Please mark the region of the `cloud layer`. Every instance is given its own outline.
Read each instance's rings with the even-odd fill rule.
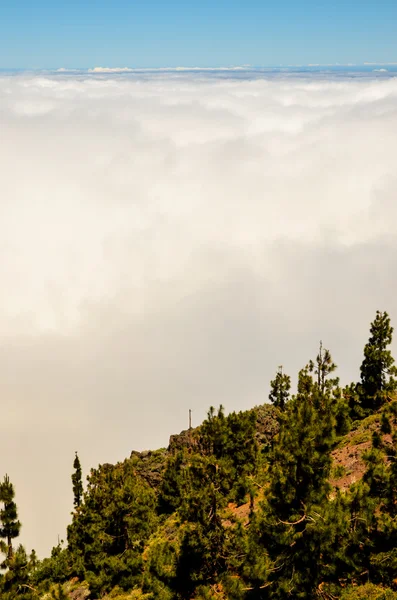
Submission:
[[[320,338],[331,350],[345,381],[356,378],[369,325],[377,308],[388,310],[397,320],[396,289],[397,178],[394,160],[397,154],[397,79],[293,78],[242,80],[162,73],[143,77],[72,75],[1,76],[0,81],[0,229],[2,294],[0,298],[0,393],[3,403],[0,438],[1,465],[15,483],[23,528],[23,541],[43,554],[63,536],[72,504],[70,473],[75,449],[79,451],[86,473],[92,465],[124,459],[131,450],[166,446],[169,434],[186,427],[189,407],[197,424],[211,404],[223,403],[229,409],[246,409],[267,399],[269,381],[280,363],[292,375],[315,353]]]

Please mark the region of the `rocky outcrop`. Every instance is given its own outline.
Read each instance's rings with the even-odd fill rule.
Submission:
[[[184,448],[195,446],[197,443],[197,436],[195,435],[199,428],[189,430],[185,430],[178,434],[171,435],[170,437],[168,451],[174,453]]]
[[[149,485],[155,489],[159,488],[165,468],[168,456],[177,452],[185,448],[194,448],[197,444],[199,427],[189,430],[185,430],[178,434],[171,435],[168,448],[152,451],[147,450],[142,452],[132,451],[130,457],[136,473],[146,480]],[[265,404],[253,408],[252,411],[256,416],[256,438],[260,445],[264,447],[268,446],[279,428],[276,416],[276,410],[272,404]]]
[[[168,449],[159,449],[161,450],[149,451],[144,451],[140,452],[136,451],[131,451],[130,460],[132,463],[136,473],[142,477],[151,487],[157,489],[160,485],[165,468],[168,454]]]

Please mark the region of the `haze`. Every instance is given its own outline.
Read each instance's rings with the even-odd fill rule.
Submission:
[[[244,410],[267,400],[269,382],[280,364],[295,377],[302,356],[314,358],[320,338],[345,370],[339,373],[344,383],[357,378],[363,347],[376,309],[387,310],[396,325],[397,200],[397,79],[372,75],[364,79],[332,74],[247,78],[172,72],[113,76],[102,66],[102,74],[29,74],[0,76],[0,275],[2,286],[0,301],[0,393],[2,400],[0,451],[2,473],[7,472],[15,485],[22,530],[21,541],[43,555],[64,536],[72,507],[71,475],[74,451],[78,449],[85,474],[99,463],[123,460],[131,450],[167,446],[169,435],[187,427],[188,409],[193,409],[193,424],[199,424],[210,405],[224,404],[228,410]]]

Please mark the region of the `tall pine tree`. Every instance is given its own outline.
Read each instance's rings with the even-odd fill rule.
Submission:
[[[270,382],[271,390],[269,396],[270,401],[283,412],[289,399],[289,394],[291,385],[291,381],[289,376],[283,373],[283,367],[279,365],[276,375],[275,379]]]
[[[315,592],[323,576],[323,562],[321,557],[335,545],[336,529],[330,526],[329,507],[331,457],[330,452],[336,438],[337,418],[336,403],[339,397],[338,380],[326,378],[335,369],[329,352],[321,349],[315,363],[311,361],[299,374],[298,393],[288,404],[286,410],[281,416],[280,431],[275,442],[269,467],[269,486],[257,520],[252,529],[253,536],[258,538],[258,547],[262,546],[273,563],[267,581],[255,581],[251,594],[253,598],[267,598],[267,586],[272,590],[271,598],[308,598]],[[344,520],[337,518],[338,523]]]
[[[329,375],[335,371],[337,367],[333,360],[329,350],[323,348],[322,342],[320,340],[320,345],[319,352],[316,358],[315,371],[316,376],[317,374],[317,383],[319,391],[323,394],[325,394],[326,388],[331,389],[334,385],[338,385],[339,381],[338,379],[327,379]]]
[[[0,485],[0,501],[3,505],[0,511],[0,538],[2,538],[1,549],[6,555],[6,559],[2,566],[7,567],[10,559],[11,561],[13,554],[13,548],[12,544],[14,539],[19,536],[21,525],[17,518],[17,507],[14,498],[15,494],[13,485],[10,481],[8,475],[5,475],[3,482]]]
[[[388,348],[392,341],[393,328],[390,323],[390,319],[387,312],[383,312],[377,311],[375,320],[371,323],[369,340],[364,349],[364,359],[361,366],[361,382],[358,387],[359,394],[362,408],[367,411],[379,408],[397,389],[397,381],[394,376],[396,376],[397,372],[391,352]]]
[[[71,477],[72,478],[74,499],[74,507],[76,508],[80,507],[82,499],[83,492],[82,475],[82,471],[80,461],[76,450],[73,466],[75,470]]]

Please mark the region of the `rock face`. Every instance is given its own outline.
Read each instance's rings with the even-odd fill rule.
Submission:
[[[137,474],[139,474],[152,488],[157,489],[160,485],[165,468],[168,455],[169,454],[167,449],[159,449],[161,450],[139,452],[135,451],[131,451],[130,459]]]
[[[86,600],[90,595],[90,590],[84,587],[78,587],[78,588],[70,592],[69,595],[70,600]]]
[[[182,449],[187,447],[191,447],[196,445],[196,436],[194,435],[198,428],[189,430],[184,430],[179,434],[175,434],[170,436],[168,451],[174,453]]]

